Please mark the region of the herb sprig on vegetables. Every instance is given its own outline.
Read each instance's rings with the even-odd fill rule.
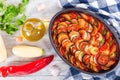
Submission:
[[[23,1],[16,6],[14,4],[8,5],[6,4],[6,0],[1,0],[0,3],[0,29],[7,32],[7,33],[12,35],[13,34],[18,30],[19,30],[19,26],[23,24],[25,22],[26,18],[25,12],[26,6],[29,2],[29,0],[21,0]]]

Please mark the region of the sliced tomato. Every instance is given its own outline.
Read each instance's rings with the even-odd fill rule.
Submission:
[[[89,21],[92,25],[94,22],[94,18],[92,16],[88,15],[88,23]]]
[[[60,47],[59,50],[62,56],[63,56],[66,51],[66,49],[62,47]]]
[[[85,64],[88,65],[90,62],[91,55],[87,54],[83,56],[83,59],[82,59]]]
[[[98,32],[103,33],[104,29],[104,25],[100,22],[98,22]]]
[[[117,51],[117,44],[113,43],[115,44],[112,44],[110,49],[110,53],[113,53]]]
[[[94,27],[93,25],[94,29],[91,35],[94,36],[95,36],[98,31],[98,29],[95,25]]]
[[[95,40],[99,41],[99,42],[103,40],[103,37],[101,33],[97,32],[95,36]]]
[[[99,48],[100,53],[101,52],[106,51],[110,49],[110,46],[108,42],[105,42],[105,44]]]
[[[84,40],[80,37],[76,37],[75,39],[74,37],[72,41],[75,43],[79,40],[82,41]]]
[[[73,11],[71,13],[71,18],[74,19],[78,19],[78,13]]]
[[[106,35],[106,41],[109,42],[112,40],[112,34],[108,31]]]
[[[67,31],[67,29],[65,28],[61,28],[57,29],[57,34],[59,34],[63,32],[64,33],[68,32]]]
[[[64,22],[65,20],[65,18],[64,17],[60,17],[59,20],[60,22]]]
[[[69,21],[65,21],[66,24],[69,25],[72,23]]]
[[[103,65],[103,66],[107,64],[109,61],[109,56],[104,55],[100,55],[98,58],[97,62],[99,63],[97,64]]]
[[[78,24],[70,24],[67,28],[68,32],[73,31],[78,31]]]

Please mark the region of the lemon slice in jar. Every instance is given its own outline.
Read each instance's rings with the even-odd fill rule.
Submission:
[[[41,39],[44,35],[46,30],[44,25],[41,20],[40,20],[36,18],[32,18],[28,19],[23,25],[22,28],[22,36],[26,39],[30,41],[37,41]]]

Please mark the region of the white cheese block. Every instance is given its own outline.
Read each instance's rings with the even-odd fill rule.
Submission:
[[[18,56],[19,57],[30,58],[39,57],[43,55],[45,53],[43,49],[38,47],[30,46],[21,45],[13,47],[12,51],[14,55]]]
[[[7,53],[6,49],[2,36],[0,34],[0,62],[2,62],[6,60],[7,58]]]

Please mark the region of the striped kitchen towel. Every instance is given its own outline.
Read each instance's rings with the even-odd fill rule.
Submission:
[[[80,8],[78,7],[89,10],[93,12],[103,18],[110,26],[114,28],[115,32],[119,35],[118,36],[120,40],[120,0],[59,0],[60,7],[63,8],[75,8],[73,7]],[[63,79],[66,80],[120,80],[120,69],[119,66],[116,70],[109,73],[103,76],[94,76],[80,72],[76,70],[71,67],[68,72],[65,78]]]

